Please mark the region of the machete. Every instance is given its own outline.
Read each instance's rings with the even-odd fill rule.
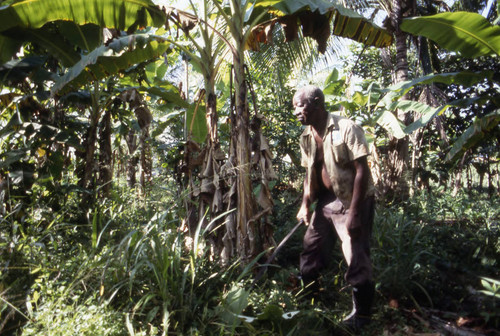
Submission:
[[[293,234],[297,231],[300,226],[304,224],[304,220],[302,218],[291,230],[282,240],[275,249],[271,256],[266,260],[265,264],[261,265],[261,269],[260,270],[256,276],[251,286],[252,288],[258,280],[264,275],[267,270],[269,265],[274,259],[280,250]]]

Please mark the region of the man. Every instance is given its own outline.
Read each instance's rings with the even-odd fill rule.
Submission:
[[[370,322],[371,309],[374,293],[369,245],[374,214],[374,189],[370,171],[367,163],[368,147],[362,128],[349,119],[328,113],[325,107],[323,91],[316,86],[307,86],[298,90],[293,98],[294,114],[301,123],[306,126],[300,140],[302,163],[306,170],[302,203],[296,218],[304,221],[308,227],[303,240],[303,251],[300,257],[300,270],[302,279],[306,284],[316,280],[321,270],[327,266],[329,251],[335,238],[333,227],[342,243],[342,250],[348,266],[345,279],[353,288],[353,311],[343,322],[355,331]],[[310,205],[317,201],[314,213],[310,213]]]

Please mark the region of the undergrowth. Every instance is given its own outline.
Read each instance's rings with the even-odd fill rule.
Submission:
[[[167,181],[157,181],[144,198],[135,190],[116,187],[112,198],[98,203],[89,214],[78,214],[76,191],[58,211],[33,201],[31,214],[6,216],[0,223],[0,333],[7,335],[306,335],[329,335],[341,331],[339,323],[351,308],[350,290],[343,278],[345,265],[339,248],[332,248],[335,262],[322,274],[320,295],[311,298],[296,280],[302,233],[298,233],[286,246],[264,278],[253,284],[257,259],[247,266],[236,263],[223,267],[211,253],[201,226],[190,235],[180,230],[182,219],[182,196],[168,192]],[[438,327],[429,321],[436,317],[452,323],[464,318],[488,335],[499,329],[500,255],[498,198],[490,199],[479,193],[455,195],[423,192],[414,195],[407,204],[388,207],[378,204],[374,228],[372,255],[377,286],[373,323],[364,335],[402,335],[418,332],[429,332]],[[297,192],[288,190],[276,199],[276,241],[280,240],[293,225],[293,204]]]

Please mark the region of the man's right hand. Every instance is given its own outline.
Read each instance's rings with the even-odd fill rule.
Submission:
[[[298,221],[303,220],[305,225],[308,226],[310,222],[310,219],[311,215],[308,207],[304,206],[302,206],[299,211],[296,217]]]

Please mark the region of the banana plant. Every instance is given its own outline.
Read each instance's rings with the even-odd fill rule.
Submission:
[[[253,238],[259,230],[260,218],[266,215],[267,211],[257,212],[251,181],[251,157],[250,116],[248,102],[248,82],[245,71],[246,49],[259,49],[259,43],[270,43],[270,32],[278,24],[284,27],[288,42],[297,37],[293,32],[299,30],[298,21],[303,26],[304,36],[310,36],[317,41],[319,50],[324,52],[330,33],[330,25],[334,22],[334,34],[347,37],[377,46],[388,46],[392,40],[390,34],[372,24],[366,19],[336,3],[321,0],[305,1],[232,1],[222,4],[218,1],[204,1],[202,8],[206,9],[208,4],[212,4],[218,11],[212,16],[222,21],[223,26],[210,25],[207,19],[180,11],[167,10],[176,20],[178,24],[186,33],[198,54],[185,50],[195,62],[199,64],[208,83],[210,83],[214,69],[208,67],[213,66],[212,44],[208,37],[213,36],[214,28],[227,27],[227,37],[222,29],[216,34],[223,41],[232,58],[234,70],[234,101],[235,111],[231,113],[231,124],[233,128],[229,158],[229,162],[237,168],[235,205],[238,210],[236,217],[235,226],[238,230],[237,247],[238,255],[244,260],[256,255],[260,251]],[[208,27],[193,37],[191,30],[197,25]],[[208,87],[207,94],[212,91]],[[318,27],[317,21],[322,22]],[[196,6],[191,3],[195,11]],[[200,36],[199,41],[195,36]]]
[[[401,29],[412,34],[425,36],[447,50],[457,52],[464,57],[473,58],[487,56],[500,57],[500,27],[492,24],[479,14],[466,12],[455,12],[453,13],[442,13],[430,16],[409,18],[404,20],[401,25]],[[481,118],[477,118],[469,128],[458,138],[446,157],[447,161],[456,161],[466,150],[471,148],[488,135],[499,123],[498,110]],[[448,81],[454,81],[468,85],[472,85],[468,80],[474,81],[487,79],[491,81],[493,74],[486,72],[478,74],[463,73],[438,75],[441,77],[430,76],[430,80],[447,77]],[[500,107],[500,91],[496,95],[487,97],[479,97],[468,101],[472,103],[481,100],[490,100],[496,107]],[[412,131],[415,125],[410,125],[408,131]]]
[[[342,106],[352,117],[358,111],[364,111],[358,117],[362,118],[362,123],[370,136],[370,138],[375,135],[373,128],[376,124],[385,129],[388,134],[396,138],[403,138],[425,127],[436,117],[443,114],[451,107],[466,107],[472,104],[483,103],[491,101],[498,105],[495,97],[487,96],[480,96],[448,102],[439,106],[435,107],[416,101],[401,100],[400,98],[410,91],[420,86],[439,83],[449,85],[453,84],[467,86],[472,86],[485,80],[494,81],[494,75],[492,71],[471,72],[467,71],[429,75],[393,85],[384,89],[372,83],[368,87],[366,91],[356,91],[351,98],[347,100],[342,96],[344,81],[338,78],[336,70],[326,79],[324,92],[331,101]],[[477,118],[474,122],[450,147],[443,150],[448,150],[445,160],[453,163],[467,150],[473,147],[499,124],[498,109],[482,118]],[[420,117],[407,126],[393,114],[396,109],[405,112],[416,112]]]
[[[54,58],[60,62],[62,69],[51,67],[50,77],[45,79],[48,85],[38,85],[43,88],[52,86],[50,95],[57,101],[63,101],[66,95],[85,88],[90,96],[90,104],[88,108],[90,121],[86,134],[84,157],[82,158],[85,165],[84,173],[81,177],[80,185],[87,189],[94,187],[94,164],[98,126],[102,116],[109,120],[109,110],[113,97],[102,88],[107,85],[112,88],[113,77],[134,66],[160,57],[168,51],[168,44],[145,34],[132,34],[138,29],[150,26],[161,26],[165,21],[165,14],[149,0],[127,1],[104,0],[94,1],[38,1],[19,1],[0,9],[0,44],[6,41],[18,47],[28,42],[38,45],[44,49]],[[104,28],[114,29],[115,38],[105,44],[102,37]],[[0,53],[2,61],[10,59],[16,48],[4,48]],[[129,34],[125,36],[119,36],[124,29]],[[15,69],[17,62],[10,68]],[[7,78],[12,73],[8,71]],[[57,74],[63,72],[62,77]]]

